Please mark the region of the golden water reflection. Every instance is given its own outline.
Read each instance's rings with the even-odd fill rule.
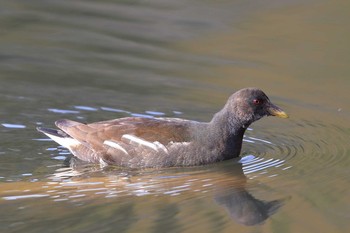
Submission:
[[[193,168],[154,170],[145,170],[141,171],[107,167],[108,168],[101,168],[97,166],[87,165],[79,165],[74,168],[69,167],[56,169],[56,172],[49,177],[47,182],[27,182],[7,183],[2,186],[2,202],[7,201],[19,201],[27,199],[47,199],[53,202],[62,202],[71,203],[75,205],[86,205],[87,202],[95,202],[104,203],[106,200],[121,204],[131,197],[145,197],[149,196],[150,202],[146,202],[149,206],[145,209],[154,208],[154,198],[171,198],[179,196],[185,201],[193,200],[203,198],[209,198],[221,208],[236,222],[243,225],[255,225],[261,223],[277,211],[283,204],[283,200],[260,200],[256,198],[246,189],[247,179],[243,173],[242,164],[238,162],[229,161],[221,164],[199,168]]]

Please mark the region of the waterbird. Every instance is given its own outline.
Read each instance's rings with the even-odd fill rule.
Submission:
[[[210,122],[200,122],[192,120],[162,117],[153,118],[137,117],[128,117],[86,124],[62,118],[54,123],[59,129],[39,127],[36,129],[68,149],[72,154],[81,160],[93,163],[99,163],[103,165],[113,165],[134,168],[148,168],[193,166],[209,164],[238,157],[241,151],[243,136],[249,125],[265,116],[276,116],[282,118],[288,118],[287,114],[280,108],[272,103],[264,92],[257,88],[244,88],[231,95],[222,109],[214,115]]]

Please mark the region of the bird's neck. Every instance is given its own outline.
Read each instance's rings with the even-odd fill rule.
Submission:
[[[245,131],[249,124],[240,121],[238,117],[228,112],[224,107],[220,112],[216,113],[211,121],[208,126],[210,141],[209,143],[217,147],[222,160],[230,159],[239,156],[241,150],[243,137]]]

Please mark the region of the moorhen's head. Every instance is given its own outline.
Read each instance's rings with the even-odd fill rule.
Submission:
[[[256,121],[265,116],[276,116],[282,118],[288,118],[288,116],[282,109],[275,105],[271,103],[269,99],[265,93],[261,90],[256,88],[246,88],[238,91],[233,94],[229,99],[227,104],[228,110],[234,115],[236,123],[238,121],[244,125],[244,127],[248,127],[248,125]]]

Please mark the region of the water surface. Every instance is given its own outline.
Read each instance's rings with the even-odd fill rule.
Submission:
[[[0,232],[270,232],[345,232],[349,229],[350,155],[349,137],[350,97],[348,90],[350,85],[349,16],[349,3],[345,1],[233,1],[151,1],[13,1],[2,4],[0,14],[2,33],[0,40],[0,111],[1,118],[0,171]],[[223,105],[232,92],[247,86],[261,87],[273,101],[292,116],[288,119],[267,118],[253,124],[246,133],[241,158],[203,167],[137,170],[82,164],[77,160],[69,168],[66,161],[70,153],[34,130],[38,126],[53,127],[55,119],[65,118],[87,122],[129,116],[157,117],[162,116],[208,121]]]

